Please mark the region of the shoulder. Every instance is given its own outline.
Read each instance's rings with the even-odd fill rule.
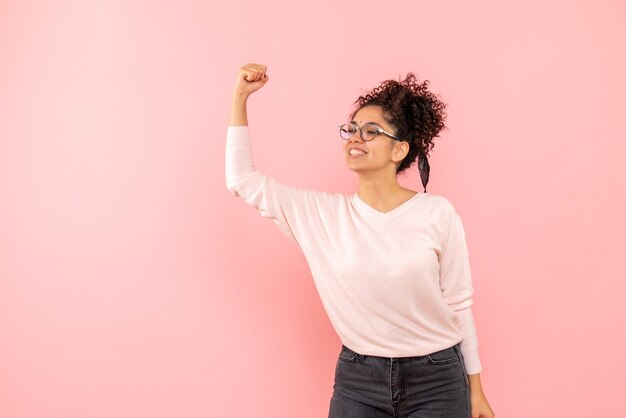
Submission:
[[[441,195],[428,192],[429,193],[424,193],[423,198],[425,205],[429,207],[432,211],[444,214],[450,214],[456,211],[454,206],[452,202],[448,197]]]
[[[443,236],[452,228],[462,222],[458,212],[452,200],[446,196],[435,194],[425,193],[423,203],[424,201],[425,214],[431,225]]]
[[[350,194],[339,192],[320,192],[317,196],[318,199],[323,202],[327,205],[335,209],[341,208],[345,208],[351,205],[353,196],[354,195]]]
[[[340,208],[349,205],[351,196],[347,194],[339,192],[332,192],[307,188],[300,188],[299,190],[302,194],[302,201],[309,209],[316,210],[327,210],[335,212]]]

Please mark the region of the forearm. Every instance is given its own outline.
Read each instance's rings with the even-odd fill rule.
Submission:
[[[480,373],[478,373],[469,375],[468,376],[470,387],[470,391],[473,393],[482,393],[483,390],[482,387],[480,379]]]
[[[229,126],[248,126],[247,113],[247,96],[243,95],[233,94],[232,98],[232,102],[230,120]]]

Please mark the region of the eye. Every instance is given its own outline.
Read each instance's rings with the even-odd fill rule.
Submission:
[[[342,127],[341,130],[343,133],[352,133],[354,132],[354,128],[350,127]]]

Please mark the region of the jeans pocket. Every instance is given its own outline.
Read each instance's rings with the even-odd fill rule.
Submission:
[[[432,353],[425,356],[428,363],[432,365],[446,365],[454,362],[459,360],[458,356],[453,346],[448,348]]]
[[[350,349],[344,345],[342,344],[341,350],[339,354],[339,359],[346,362],[355,362],[358,356],[358,353]]]

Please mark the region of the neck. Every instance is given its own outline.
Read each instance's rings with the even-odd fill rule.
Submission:
[[[360,176],[359,189],[357,193],[360,199],[377,208],[383,211],[395,207],[412,197],[416,192],[400,186],[397,181],[395,175],[392,179],[388,178],[379,177],[375,179],[368,179]]]

